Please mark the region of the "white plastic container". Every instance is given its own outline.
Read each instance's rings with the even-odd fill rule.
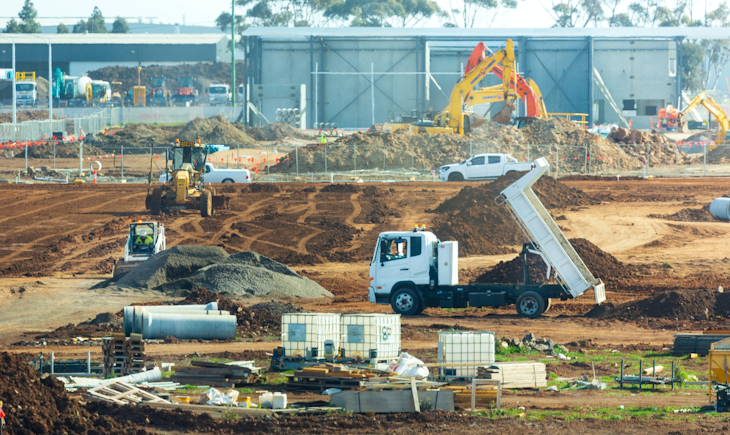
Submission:
[[[365,360],[377,359],[381,360],[398,358],[401,350],[401,320],[399,314],[346,314],[341,316],[341,347],[344,351],[344,358],[361,358]]]
[[[493,363],[495,359],[495,348],[494,333],[485,331],[439,331],[438,344],[438,363],[458,364],[480,363],[477,365],[446,367],[442,370],[443,375],[447,376],[462,377],[471,377],[475,376],[477,367]]]
[[[272,403],[272,409],[286,409],[287,405],[287,396],[285,393],[275,392],[274,394],[273,392]]]
[[[295,357],[308,357],[325,358],[325,342],[331,340],[333,344],[333,349],[335,356],[340,348],[340,314],[324,313],[290,313],[282,315],[282,346],[285,350],[286,356]],[[313,349],[315,354],[311,354]],[[309,350],[310,355],[306,354]]]

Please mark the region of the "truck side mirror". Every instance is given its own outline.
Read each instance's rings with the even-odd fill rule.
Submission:
[[[471,166],[472,164],[472,162],[470,161],[466,163],[467,166]]]

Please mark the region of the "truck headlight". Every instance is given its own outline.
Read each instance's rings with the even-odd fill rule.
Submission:
[[[443,166],[440,168],[440,172],[444,172],[448,171],[450,167],[448,166]]]

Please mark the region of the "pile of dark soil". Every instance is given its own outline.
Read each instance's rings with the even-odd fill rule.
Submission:
[[[649,217],[657,218],[675,221],[688,222],[713,222],[717,220],[709,213],[709,205],[699,208],[686,208],[672,214],[650,214]]]
[[[188,123],[177,136],[181,141],[189,141],[194,142],[200,139],[202,143],[211,144],[234,145],[252,145],[257,142],[242,130],[230,123],[222,115],[218,115],[206,119],[198,118]]]
[[[52,159],[54,155],[54,145],[51,143],[43,143],[39,142],[28,146],[28,157],[34,159]],[[70,143],[58,142],[55,146],[56,158],[79,158],[79,147],[77,142]],[[85,156],[93,156],[103,154],[105,152],[93,146],[85,145],[83,151]],[[25,148],[21,146],[14,150],[14,158],[25,158]],[[5,149],[5,154],[9,156],[9,151]]]
[[[226,259],[230,255],[220,247],[205,246],[179,245],[159,253],[135,268],[133,273],[127,273],[115,284],[119,287],[128,288],[135,288],[154,289],[191,275],[202,268]]]
[[[200,269],[188,279],[193,288],[200,287],[205,287],[217,292],[228,293],[238,296],[250,296],[284,298],[298,297],[305,298],[332,297],[333,295],[314,281],[299,275],[287,266],[252,251],[244,251],[232,255],[226,259]]]
[[[461,254],[470,255],[484,254],[488,255],[514,252],[511,246],[519,245],[527,241],[505,206],[498,206],[494,200],[504,189],[521,177],[522,173],[512,173],[501,177],[493,182],[475,187],[466,186],[455,196],[445,201],[431,212],[439,214],[432,222],[433,231],[442,240],[458,240]],[[567,186],[550,177],[542,177],[534,184],[533,189],[546,208],[555,209],[581,206],[597,203],[582,191]]]
[[[153,65],[143,67],[140,76],[142,86],[146,86],[149,91],[152,87],[152,78],[163,76],[167,78],[167,88],[173,95],[179,87],[179,76],[190,76],[196,79],[195,87],[201,96],[207,92],[207,87],[212,83],[231,83],[231,64],[223,62],[211,63],[182,64],[169,66]],[[123,83],[120,87],[122,92],[125,92],[133,86],[137,86],[138,74],[136,67],[110,66],[88,72],[89,77],[96,80],[117,81]],[[237,61],[236,70],[236,84],[245,81],[245,63]]]
[[[129,153],[142,150],[135,150],[135,148],[143,148],[143,152],[148,152],[150,144],[159,147],[166,147],[177,138],[177,133],[182,129],[179,127],[163,127],[147,124],[132,124],[121,129],[115,130],[108,134],[87,135],[84,140],[85,144],[90,144],[107,149],[112,147],[118,152],[122,151],[120,147],[125,146],[125,153]]]
[[[276,335],[281,333],[281,315],[272,312],[268,310],[250,307],[248,308],[241,304],[233,301],[218,293],[209,290],[205,288],[200,288],[190,293],[184,300],[175,303],[178,305],[205,304],[212,302],[218,302],[218,309],[228,311],[237,316],[237,335],[240,337],[258,337],[263,336]]]
[[[647,317],[674,320],[705,320],[713,316],[730,317],[730,293],[720,293],[710,290],[674,290],[660,293],[647,298],[622,304],[605,303],[598,306],[586,313],[585,317],[631,321]]]
[[[16,113],[16,118],[18,122],[21,122],[37,120],[48,120],[48,110],[18,110]],[[12,112],[4,112],[0,114],[0,123],[12,123]],[[10,95],[6,98],[12,99],[12,87],[10,85],[7,89],[10,91]],[[54,120],[59,118],[54,115]],[[2,98],[2,94],[0,94],[0,98]]]
[[[48,333],[36,336],[34,340],[49,339],[69,339],[77,337],[99,337],[106,336],[114,332],[120,332],[123,328],[123,321],[122,312],[117,313],[100,313],[93,319],[77,324],[68,324]]]
[[[48,374],[41,376],[22,356],[5,353],[0,353],[0,397],[3,402],[3,410],[6,415],[4,433],[10,435],[68,434],[86,435],[147,434],[146,430],[137,428],[127,421],[116,421],[110,417],[90,412],[81,406],[67,394],[63,384]]]
[[[302,308],[295,305],[289,302],[283,302],[277,301],[271,300],[273,301],[255,304],[249,307],[249,308],[253,310],[266,311],[274,315],[280,315],[288,313],[296,313],[305,312]]]

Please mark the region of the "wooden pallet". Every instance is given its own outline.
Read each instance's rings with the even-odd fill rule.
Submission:
[[[120,405],[144,403],[171,403],[161,398],[124,382],[116,382],[114,383],[100,386],[87,391],[83,396],[88,400],[95,401],[101,401],[119,404]]]
[[[182,384],[205,385],[217,387],[229,387],[250,385],[257,383],[260,379],[258,374],[262,371],[260,368],[243,367],[232,365],[202,361],[191,361],[192,367],[174,367],[175,374],[171,376],[171,380]]]
[[[547,386],[547,375],[544,363],[496,363],[486,367],[479,367],[477,370],[477,378],[482,379],[486,379],[501,380],[503,389],[538,388],[543,388]]]

